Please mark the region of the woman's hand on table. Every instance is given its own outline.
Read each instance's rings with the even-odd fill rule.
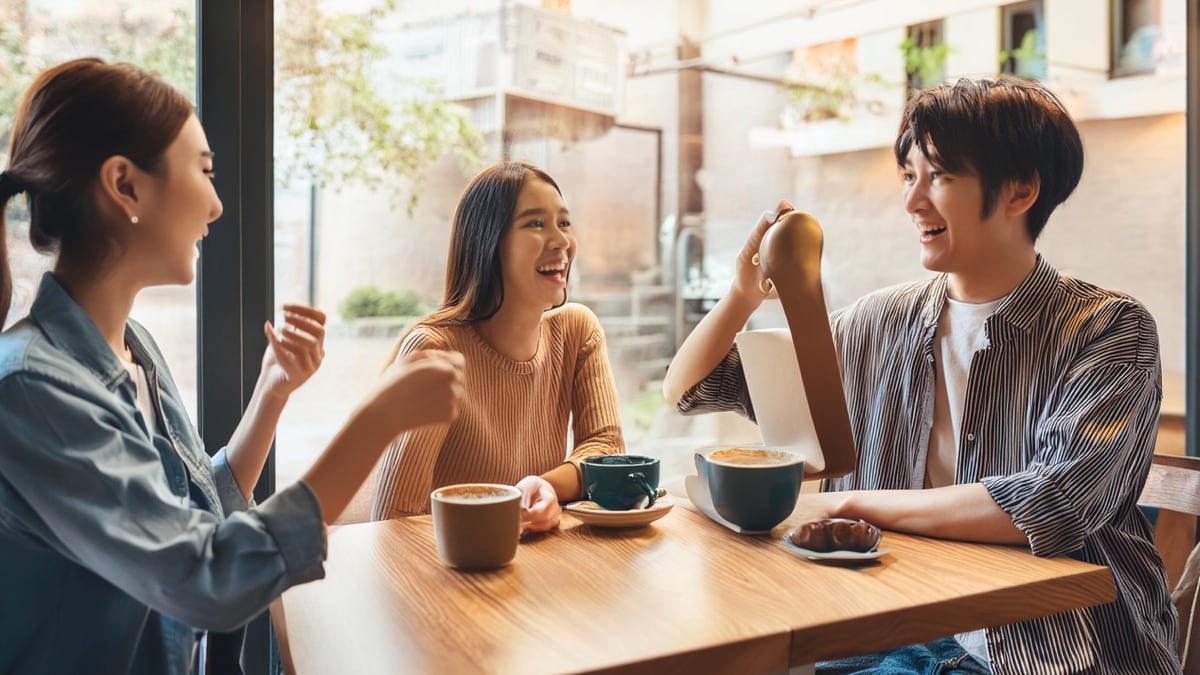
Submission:
[[[521,493],[521,534],[551,530],[558,527],[562,511],[555,488],[541,476],[529,475],[516,484]]]

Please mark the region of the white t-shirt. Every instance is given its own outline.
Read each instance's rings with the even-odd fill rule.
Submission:
[[[158,419],[154,409],[150,395],[148,379],[143,368],[138,364],[122,360],[122,364],[131,377],[137,393],[137,407],[142,414],[152,435],[159,433]]]
[[[934,349],[936,361],[935,405],[925,470],[925,488],[954,485],[959,438],[966,391],[972,359],[976,352],[989,347],[984,323],[1006,298],[980,304],[965,303],[947,298],[947,303],[941,314],[935,337]],[[975,660],[987,665],[989,661],[985,630],[956,634],[955,639]]]
[[[971,363],[975,352],[987,348],[988,342],[984,327],[986,321],[1005,298],[981,304],[964,303],[947,298],[947,304],[941,314],[935,337],[934,348],[936,363],[935,405],[925,469],[925,488],[954,485],[957,453],[962,416]]]

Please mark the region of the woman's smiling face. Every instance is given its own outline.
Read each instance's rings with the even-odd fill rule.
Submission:
[[[147,262],[155,267],[150,273],[152,284],[189,284],[194,278],[199,241],[208,234],[208,225],[222,214],[222,205],[212,184],[213,156],[198,117],[192,115],[164,154],[161,176],[150,177],[150,188],[143,198],[139,208],[139,223],[136,227],[151,253]]]
[[[561,195],[553,185],[530,174],[521,188],[510,224],[501,242],[500,253],[505,302],[534,303],[544,310],[565,302],[566,282],[577,244],[571,229],[569,214]]]

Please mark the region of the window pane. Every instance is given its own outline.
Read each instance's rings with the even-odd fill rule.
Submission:
[[[1003,10],[1004,15],[1005,57],[1003,64],[1003,72],[1017,76],[1038,79],[1045,79],[1046,73],[1044,35],[1041,18],[1042,13],[1041,0],[1005,6]]]
[[[664,165],[662,125],[620,123],[623,34],[609,25],[522,3],[457,3],[435,10],[427,3],[402,3],[397,11],[343,10],[290,1],[277,3],[277,173],[282,180],[276,194],[276,295],[279,301],[315,302],[330,314],[326,362],[312,383],[295,395],[279,428],[277,474],[280,484],[299,476],[343,421],[365,386],[377,377],[399,335],[414,318],[441,303],[452,211],[470,176],[503,157],[530,160],[546,169],[562,187],[580,247],[571,275],[570,300],[591,305],[606,327],[631,449],[664,407],[658,385],[673,347],[674,294],[661,278]],[[407,129],[394,145],[411,152],[408,163],[386,172],[378,168],[388,153],[363,141],[358,125],[374,123],[363,111],[341,104],[317,124],[309,124],[303,116],[321,107],[316,100],[351,100],[366,97],[387,106],[392,124]],[[329,37],[358,25],[379,54],[349,50]],[[414,299],[404,316],[367,316],[400,297]],[[332,131],[338,142],[310,139],[304,130],[316,126]],[[322,62],[343,64],[337,71],[325,70]],[[415,151],[414,140],[436,139]]]
[[[944,63],[950,50],[944,39],[943,21],[931,21],[907,27],[907,37],[901,46],[904,57],[906,75],[909,91],[913,92],[941,81],[945,75]]]
[[[678,417],[657,391],[664,367],[682,337],[729,287],[735,256],[757,216],[784,197],[818,217],[825,227],[824,285],[831,310],[883,286],[924,277],[900,194],[891,147],[910,81],[995,75],[1006,66],[1047,81],[1075,115],[1087,150],[1087,168],[1075,195],[1055,213],[1037,245],[1061,271],[1136,296],[1156,315],[1162,346],[1166,413],[1182,414],[1184,299],[1184,96],[1182,24],[1184,0],[1161,0],[1163,63],[1175,65],[1135,84],[1110,79],[1109,25],[1067,1],[991,5],[936,18],[917,5],[890,2],[828,3],[801,11],[733,0],[703,3],[658,2],[445,0],[403,2],[392,12],[370,10],[385,3],[344,5],[278,0],[276,127],[280,184],[276,195],[277,299],[314,302],[331,314],[326,364],[287,408],[279,437],[279,481],[299,476],[378,373],[409,317],[361,317],[391,293],[415,295],[414,314],[441,301],[451,214],[469,175],[500,158],[529,159],[544,166],[561,184],[581,242],[569,296],[597,312],[609,338],[629,451],[670,456],[663,473],[690,472],[691,452],[707,443],[756,441],[757,429],[733,415]],[[783,325],[779,305],[768,302],[751,320],[751,328]],[[421,149],[382,172],[378,163],[398,148]],[[387,117],[392,126],[371,128],[372,114]],[[370,114],[362,100],[387,102]],[[460,113],[470,131],[449,122]]]
[[[1116,0],[1114,10],[1113,23],[1115,52],[1114,53],[1114,70],[1116,75],[1129,75],[1153,72],[1160,57],[1161,43],[1164,36],[1160,16],[1160,8],[1158,0]]]
[[[76,0],[0,0],[0,139],[6,154],[17,99],[40,70],[73,58],[89,56],[133,63],[157,72],[192,99],[195,91],[195,0],[127,0],[99,3]],[[131,315],[153,333],[169,364],[194,421],[196,404],[195,287],[150,288],[139,294]],[[53,266],[53,258],[34,251],[28,240],[28,208],[23,196],[10,201],[6,234],[14,280],[14,297],[8,320],[9,324],[25,314],[36,293],[41,274]]]

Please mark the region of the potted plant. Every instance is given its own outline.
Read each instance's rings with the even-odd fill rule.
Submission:
[[[910,95],[916,91],[940,81],[943,76],[944,63],[952,48],[945,44],[934,44],[924,45],[919,42],[915,36],[909,35],[898,46],[904,58],[906,76]]]
[[[339,314],[358,336],[390,336],[399,334],[418,318],[429,312],[429,308],[412,290],[385,291],[374,285],[365,285],[354,289],[339,303]]]

